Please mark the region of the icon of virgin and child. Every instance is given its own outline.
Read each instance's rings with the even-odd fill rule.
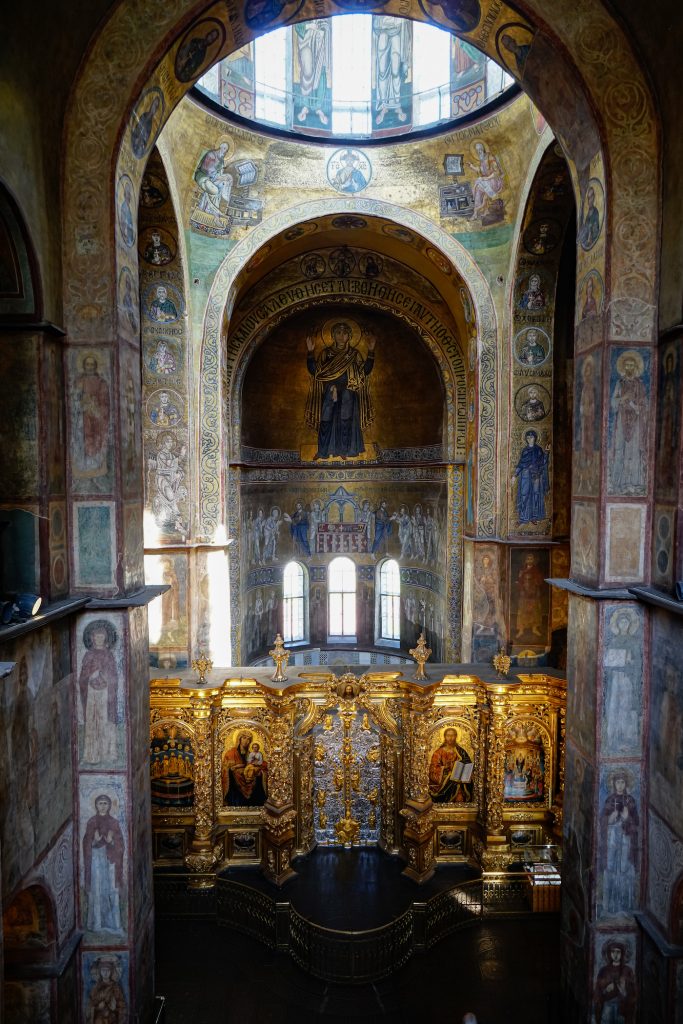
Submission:
[[[311,379],[305,414],[306,423],[319,434],[316,459],[339,457],[344,459],[358,456],[365,451],[364,432],[373,419],[373,413],[368,380],[373,370],[376,338],[363,330],[351,319],[340,317],[328,320],[322,327],[323,349],[316,357],[314,339],[310,335],[306,338],[307,354],[307,366]],[[362,337],[367,343],[367,354],[364,358],[358,346]]]
[[[221,770],[222,790],[225,805],[236,807],[258,807],[264,805],[267,794],[267,781],[268,767],[259,741],[250,730],[240,730],[234,737],[232,741],[228,740],[222,760]]]

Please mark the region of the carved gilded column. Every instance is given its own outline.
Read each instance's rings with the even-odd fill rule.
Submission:
[[[403,713],[405,752],[405,805],[400,812],[404,820],[403,840],[408,862],[403,874],[418,883],[423,883],[433,875],[435,869],[434,852],[434,822],[433,807],[429,789],[428,738],[433,695],[412,694]]]
[[[294,805],[294,782],[293,737],[295,702],[289,697],[274,693],[265,695],[269,718],[270,748],[268,767],[268,796],[262,811],[264,826],[262,837],[262,871],[269,880],[280,886],[297,875],[291,866],[296,838],[296,813]]]
[[[189,852],[185,855],[185,865],[192,872],[209,873],[213,870],[221,855],[221,845],[214,845],[213,836],[215,821],[213,799],[213,766],[212,723],[215,704],[219,689],[190,690],[190,715],[194,730],[194,799],[195,829]],[[192,888],[209,888],[214,884],[213,879],[199,878],[189,880]]]
[[[486,817],[487,845],[504,842],[503,810],[504,788],[504,762],[505,758],[504,739],[504,728],[508,710],[507,694],[490,694],[489,730],[487,760],[486,801]]]
[[[566,706],[560,706],[557,710],[558,746],[557,763],[557,778],[553,802],[551,808],[554,816],[553,831],[561,840],[563,823],[564,784],[565,774],[566,719]]]

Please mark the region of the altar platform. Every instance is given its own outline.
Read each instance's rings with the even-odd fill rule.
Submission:
[[[298,875],[281,889],[269,882],[258,867],[248,868],[232,867],[220,873],[219,877],[245,885],[275,900],[287,900],[303,918],[328,929],[348,931],[365,931],[383,926],[405,913],[415,901],[425,902],[442,892],[479,877],[481,873],[467,865],[451,865],[439,867],[431,879],[417,889],[414,882],[404,876],[405,861],[396,856],[390,856],[377,847],[347,849],[318,847],[311,854],[297,858],[292,864]]]

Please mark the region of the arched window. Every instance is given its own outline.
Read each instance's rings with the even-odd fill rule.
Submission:
[[[328,572],[328,608],[329,612],[328,625],[329,638],[343,639],[347,641],[355,639],[356,635],[356,567],[351,559],[344,557],[338,557],[331,561]]]
[[[295,560],[287,564],[284,570],[283,583],[283,638],[285,642],[301,642],[307,639],[306,591],[306,574],[302,565]]]
[[[397,561],[392,559],[385,559],[379,567],[377,641],[400,641],[400,569]]]

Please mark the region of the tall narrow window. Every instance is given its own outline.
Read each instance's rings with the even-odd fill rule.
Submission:
[[[286,125],[287,95],[287,30],[283,28],[255,39],[255,62],[256,104],[255,113],[256,119],[280,125]]]
[[[329,618],[328,627],[329,637],[349,639],[356,637],[356,567],[351,559],[344,557],[340,557],[333,560],[329,565],[328,580]]]
[[[306,581],[304,569],[298,562],[292,561],[285,567],[283,579],[283,638],[285,642],[300,642],[306,640]]]
[[[370,134],[372,129],[370,111],[371,69],[372,65],[371,48],[371,18],[362,14],[352,14],[332,19],[332,38],[334,74],[332,88],[332,132],[339,135]]]
[[[431,25],[415,22],[413,27],[413,119],[415,126],[424,126],[437,122],[449,115],[448,105],[450,101],[450,55],[451,39],[450,35]]]
[[[379,572],[379,633],[378,640],[383,641],[400,641],[400,572],[398,563],[391,558],[382,562]]]

